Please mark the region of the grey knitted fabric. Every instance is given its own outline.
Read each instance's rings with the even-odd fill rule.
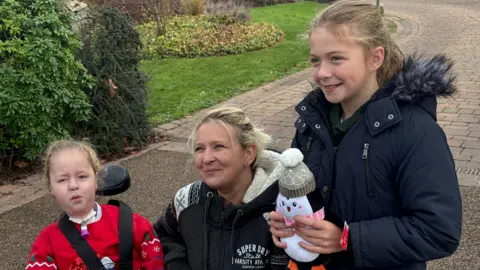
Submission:
[[[288,198],[292,198],[304,196],[311,192],[315,190],[316,186],[315,180],[313,174],[306,165],[302,162],[303,156],[298,149],[291,148],[285,151],[280,158],[280,162],[278,166],[283,167],[279,179],[279,192],[284,196]]]

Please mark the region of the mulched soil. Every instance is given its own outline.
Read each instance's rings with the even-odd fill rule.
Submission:
[[[17,181],[25,178],[31,175],[41,172],[43,164],[39,160],[35,160],[37,161],[32,161],[28,163],[25,162],[21,162],[25,167],[22,166],[21,168],[13,165],[10,169],[8,164],[2,164],[0,167],[0,186],[7,184],[11,184]]]

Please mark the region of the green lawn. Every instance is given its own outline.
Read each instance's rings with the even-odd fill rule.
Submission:
[[[149,106],[148,110],[151,115],[150,120],[157,124],[165,123],[182,117],[204,108],[212,106],[237,94],[242,93],[260,85],[270,82],[307,67],[308,51],[308,41],[300,37],[307,32],[309,24],[319,9],[325,6],[312,2],[299,2],[291,4],[285,4],[252,9],[252,21],[265,21],[280,26],[286,36],[285,40],[273,47],[263,50],[239,55],[220,57],[210,57],[191,59],[150,60],[143,63],[142,69],[152,77],[149,86]]]
[[[263,84],[273,81],[308,67],[308,58],[309,54],[308,41],[305,37],[311,21],[319,10],[326,6],[315,2],[299,2],[291,4],[284,4],[251,9],[252,21],[265,21],[279,26],[286,35],[285,40],[273,47],[267,49],[239,55],[219,57],[207,57],[192,59],[173,59],[144,61],[142,69],[152,77],[149,83],[149,103],[148,110],[151,122],[157,124],[165,123],[193,113],[203,108],[212,106],[235,95],[245,92]],[[397,25],[389,21],[388,26],[391,32],[395,32]]]

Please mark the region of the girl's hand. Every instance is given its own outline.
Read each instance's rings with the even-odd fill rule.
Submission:
[[[272,238],[274,243],[277,247],[285,249],[287,247],[286,243],[282,243],[279,238],[284,238],[289,237],[294,235],[295,231],[291,229],[288,229],[287,225],[286,225],[282,215],[274,211],[273,211],[269,213],[270,223],[270,230],[272,234]]]
[[[299,243],[301,247],[311,252],[322,254],[329,254],[344,251],[340,243],[341,238],[342,234],[342,230],[331,222],[323,220],[317,220],[311,219],[304,217],[298,216],[295,217],[296,225],[296,233],[312,245],[302,242]]]

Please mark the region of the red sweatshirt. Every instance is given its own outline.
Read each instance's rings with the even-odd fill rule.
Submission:
[[[32,245],[32,249],[29,255],[27,269],[32,270],[50,270],[54,269],[65,270],[88,270],[84,264],[61,231],[57,221],[43,229]],[[101,205],[101,216],[99,220],[86,226],[90,235],[85,239],[97,254],[104,264],[110,260],[114,262],[117,268],[119,259],[119,249],[118,251],[119,239],[118,223],[119,217],[119,208],[111,205]],[[134,269],[151,270],[164,270],[164,265],[163,260],[164,258],[162,249],[157,236],[152,226],[146,218],[134,213],[133,220],[134,246]],[[79,230],[80,232],[80,224],[75,224]]]

